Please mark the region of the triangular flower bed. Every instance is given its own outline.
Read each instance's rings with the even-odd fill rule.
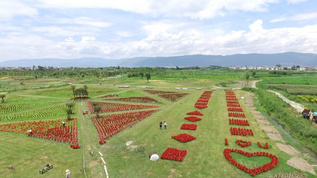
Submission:
[[[171,137],[183,143],[191,141],[196,139],[197,138],[193,136],[185,133],[175,136],[173,136]]]
[[[122,111],[135,110],[149,108],[155,108],[159,106],[151,105],[144,105],[136,104],[138,105],[132,104],[125,104],[117,103],[101,102],[97,102],[99,107],[101,107],[101,111],[98,113],[111,112]],[[95,113],[93,107],[90,100],[87,103],[91,113]]]
[[[190,121],[193,122],[199,121],[203,119],[200,118],[195,116],[188,116],[190,117],[185,117],[185,119]]]
[[[167,148],[163,153],[161,156],[161,159],[165,159],[177,161],[183,161],[183,160],[185,157],[187,153],[187,150],[180,150],[176,148]]]
[[[198,111],[195,111],[187,113],[187,115],[197,115],[202,116],[204,115],[200,112]]]
[[[181,127],[181,129],[186,130],[196,130],[197,129],[197,125],[195,124],[183,124]]]
[[[99,144],[101,144],[106,143],[106,139],[118,133],[128,127],[146,118],[152,114],[153,113],[159,111],[157,110],[148,110],[146,111],[140,111],[124,113],[119,114],[103,115],[102,118],[98,118],[95,116],[91,117],[92,120],[97,131],[99,135]]]
[[[68,120],[64,121],[65,122],[65,126],[63,126],[63,121],[64,120],[58,119],[59,120],[37,121],[30,121],[20,122],[14,123],[0,124],[0,131],[10,132],[15,133],[21,134],[28,135],[32,137],[41,138],[56,141],[62,142],[66,142],[70,143],[72,148],[76,149],[80,148],[78,141],[78,133],[77,118],[73,118],[75,119],[70,121]],[[32,133],[31,133],[27,131],[32,130]]]

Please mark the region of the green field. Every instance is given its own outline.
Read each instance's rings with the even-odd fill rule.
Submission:
[[[86,100],[76,100],[72,116],[78,118],[78,132],[80,149],[71,149],[69,144],[7,132],[0,132],[0,177],[58,177],[65,176],[65,170],[69,169],[74,177],[105,177],[104,167],[98,152],[102,153],[106,162],[109,177],[253,177],[228,162],[223,154],[224,148],[233,148],[251,152],[259,152],[264,151],[276,155],[279,159],[279,164],[271,170],[258,175],[256,177],[269,177],[279,173],[293,173],[301,171],[288,165],[287,161],[293,157],[278,149],[276,145],[277,141],[271,140],[259,126],[249,109],[241,98],[250,95],[249,91],[235,90],[236,95],[250,125],[251,126],[230,126],[224,89],[239,88],[245,85],[243,79],[244,72],[223,70],[217,71],[189,69],[184,71],[153,69],[151,79],[148,83],[145,78],[124,76],[114,79],[109,79],[91,71],[86,71],[85,76],[94,75],[101,76],[81,79],[77,76],[64,79],[66,77],[54,78],[42,74],[43,78],[38,79],[23,77],[24,85],[20,85],[21,77],[12,77],[4,76],[1,80],[4,84],[1,88],[6,95],[5,102],[1,103],[0,124],[27,121],[61,119],[66,119],[66,103],[72,102],[73,92],[68,82],[77,87],[88,86],[90,101],[104,102],[103,96],[116,93],[120,97],[150,97],[158,101],[159,111],[128,128],[109,138],[105,144],[100,145],[97,131],[90,117],[96,114],[81,115],[83,110],[89,110]],[[187,150],[187,155],[182,162],[161,159],[156,162],[149,161],[149,151],[155,151],[160,155],[169,147]],[[253,168],[268,163],[270,159],[262,156],[249,158],[237,153],[232,153],[233,159],[249,168]],[[153,90],[170,91],[189,94],[174,102],[152,94],[145,92],[145,87],[153,87]],[[186,113],[197,110],[203,113],[202,120],[194,123],[197,124],[197,130],[180,130],[181,124],[193,124],[184,119]],[[203,92],[220,85],[228,87],[218,89],[213,92],[207,108],[199,110],[193,106]],[[282,77],[272,77],[268,72],[259,72],[263,80],[258,86],[265,88],[269,84],[281,84]],[[235,136],[230,134],[230,127],[252,128],[255,136]],[[296,135],[292,138],[287,135],[281,134],[287,143],[292,145],[300,150],[302,146],[298,143],[305,144],[305,139],[299,140]],[[170,137],[184,133],[195,136],[196,140],[185,143],[178,142]],[[234,142],[239,139],[253,142],[250,147],[242,148]],[[55,167],[42,175],[38,172],[47,162]],[[303,75],[296,74],[290,76],[294,82],[285,83],[295,85],[305,85],[305,83],[298,83],[297,77],[306,77]],[[277,111],[261,109],[266,117],[270,118]],[[258,148],[257,142],[269,144],[269,149]],[[158,129],[161,121],[167,121],[167,129]],[[288,110],[295,116],[300,116],[287,106],[284,108]],[[133,148],[142,146],[146,149],[140,152]],[[37,84],[41,86],[48,85],[48,88],[32,88]],[[133,70],[121,69],[126,73],[137,72]],[[267,107],[265,99],[259,101],[264,103],[260,107]],[[94,149],[94,155],[90,155],[88,148]],[[306,171],[304,174],[309,177],[315,177]],[[315,164],[317,160],[311,159],[310,163]],[[131,111],[121,111],[113,113],[126,113]],[[119,86],[131,86],[128,88],[119,88]],[[224,145],[227,137],[229,145]],[[15,169],[8,169],[11,164]],[[119,103],[129,103],[127,102],[113,101]],[[66,86],[56,86],[62,83]],[[112,113],[104,113],[100,115],[107,115]],[[181,88],[176,91],[175,87]],[[285,125],[286,129],[290,127]]]

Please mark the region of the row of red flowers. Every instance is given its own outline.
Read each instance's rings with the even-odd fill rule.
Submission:
[[[106,143],[106,139],[116,134],[122,130],[128,127],[133,125],[149,116],[153,113],[159,111],[157,110],[149,110],[145,111],[141,111],[124,113],[107,115],[103,115],[102,118],[98,118],[94,116],[92,117],[91,118],[97,131],[99,135],[99,144],[101,144]]]
[[[168,147],[163,153],[161,156],[161,159],[165,159],[177,161],[183,161],[183,160],[187,153],[187,150],[182,150],[175,148],[170,148]]]
[[[233,119],[229,119],[229,124],[232,125],[240,125],[249,126],[248,120]]]
[[[190,117],[185,117],[185,119],[190,121],[193,122],[199,121],[203,119],[200,118],[195,116],[188,116]]]
[[[240,140],[236,140],[236,143],[242,147],[245,148],[243,147],[251,146],[251,142],[249,141]]]
[[[195,105],[202,105],[207,106],[208,104],[208,102],[202,103],[204,102],[196,102]]]
[[[179,98],[180,98],[184,96],[189,94],[187,93],[179,93],[171,91],[167,91],[151,90],[143,90],[151,94],[155,94],[159,96],[160,97],[167,99],[171,101],[175,101]]]
[[[232,135],[237,135],[246,136],[250,135],[252,136],[254,135],[252,129],[238,128],[234,128],[230,127],[231,136]]]
[[[237,98],[227,97],[226,96],[226,100],[237,100]]]
[[[236,100],[236,101],[227,100],[227,104],[239,104],[239,101]]]
[[[77,118],[72,119],[74,120],[63,120],[59,119],[57,120],[41,121],[43,120],[37,121],[29,121],[13,123],[1,124],[0,127],[0,131],[10,132],[15,133],[28,135],[32,137],[41,138],[55,141],[64,142],[70,143],[72,148],[72,145],[76,146],[76,148],[80,148],[78,144],[78,133]],[[63,126],[63,122],[65,122],[65,126]]]
[[[187,115],[197,115],[202,116],[204,115],[200,112],[198,111],[195,111],[187,113]]]
[[[231,117],[238,117],[245,118],[245,114],[243,113],[228,113],[228,116]]]
[[[243,109],[241,108],[228,108],[228,111],[241,112],[243,112]]]
[[[181,128],[179,129],[188,130],[196,130],[197,129],[197,125],[195,124],[182,124]]]
[[[207,106],[210,98],[213,92],[214,91],[204,91],[204,92],[200,97],[195,104],[195,107],[199,109],[203,109],[209,107]]]
[[[240,104],[227,104],[227,107],[241,107]]]
[[[196,139],[197,138],[193,136],[185,133],[175,136],[173,136],[171,137],[183,143],[191,141]]]
[[[148,108],[155,108],[159,106],[151,105],[141,105],[129,104],[115,103],[101,102],[97,102],[100,107],[102,108],[100,112],[98,113],[111,112],[121,111],[134,110]],[[90,100],[87,103],[91,113],[95,113],[93,107]]]
[[[274,155],[266,152],[256,152],[252,153],[246,152],[242,150],[234,149],[225,149],[224,151],[224,155],[227,160],[232,164],[239,168],[241,170],[252,175],[253,176],[270,170],[277,166],[279,162],[278,158]],[[232,152],[236,152],[244,155],[248,157],[261,156],[265,156],[271,158],[271,160],[270,162],[259,167],[254,168],[252,169],[248,168],[243,165],[239,163],[235,160],[233,158],[230,154]]]
[[[119,101],[130,102],[134,102],[149,103],[157,103],[158,101],[152,98],[148,97],[127,97],[123,98],[116,98],[106,99],[109,100]]]

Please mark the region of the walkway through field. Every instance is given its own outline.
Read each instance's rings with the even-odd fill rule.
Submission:
[[[300,104],[290,100],[278,92],[270,90],[266,90],[268,91],[275,94],[280,97],[283,101],[289,104],[298,112],[302,112],[305,108],[304,106]],[[256,83],[260,81],[260,80],[256,81],[253,81],[252,86],[252,88],[257,88],[256,85]]]

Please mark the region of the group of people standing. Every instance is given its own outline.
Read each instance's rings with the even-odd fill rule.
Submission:
[[[167,127],[167,123],[168,122],[164,121],[164,129],[168,128]],[[159,124],[161,130],[162,128],[163,123],[161,122]]]

